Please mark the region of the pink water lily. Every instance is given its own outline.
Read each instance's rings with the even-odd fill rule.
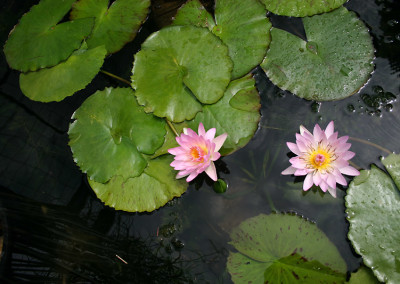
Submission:
[[[192,181],[196,176],[203,172],[205,172],[212,180],[217,181],[217,175],[214,162],[220,158],[220,153],[218,152],[227,138],[227,134],[225,133],[215,138],[216,128],[211,128],[206,132],[202,123],[200,123],[198,129],[198,134],[189,128],[184,128],[182,133],[176,140],[180,146],[167,150],[170,154],[175,155],[174,160],[170,165],[179,171],[176,177],[177,179],[188,176],[186,180],[188,182]]]
[[[304,126],[300,126],[300,134],[296,133],[296,143],[287,142],[288,148],[297,156],[290,159],[291,166],[281,173],[284,175],[306,176],[303,185],[303,190],[306,191],[311,188],[313,184],[320,187],[324,192],[328,191],[332,196],[336,197],[336,183],[343,185],[348,185],[343,175],[356,176],[360,174],[358,170],[349,165],[349,161],[356,153],[348,151],[352,144],[347,143],[348,136],[338,137],[338,132],[334,132],[334,122],[330,121],[324,132],[317,123],[312,133],[307,130]]]

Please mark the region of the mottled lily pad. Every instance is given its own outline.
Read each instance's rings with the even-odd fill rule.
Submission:
[[[188,122],[189,127],[193,129],[197,129],[200,122],[204,123],[205,129],[216,128],[216,136],[225,133],[229,134],[220,152],[223,156],[231,153],[246,145],[254,135],[258,127],[258,123],[260,119],[260,98],[257,90],[255,86],[255,81],[251,74],[230,83],[224,95],[216,104],[204,106],[202,112],[199,112],[193,120]]]
[[[71,124],[68,132],[70,139],[69,144],[73,153],[74,159],[83,172],[87,173],[91,179],[102,183],[106,182],[112,177],[116,175],[122,176],[122,181],[140,175],[148,164],[146,155],[151,155],[163,144],[165,132],[165,121],[144,112],[143,108],[138,105],[135,99],[133,90],[126,88],[108,88],[103,91],[99,91],[87,99],[71,117],[76,120]]]
[[[74,52],[66,61],[62,62],[57,65],[50,68],[46,68],[31,72],[25,73],[21,73],[20,78],[20,87],[23,93],[32,100],[44,102],[56,101],[60,101],[67,97],[84,88],[88,85],[100,70],[100,69],[103,64],[106,53],[105,47],[101,46],[96,48],[88,50],[84,47],[79,50]]]
[[[303,19],[308,42],[290,33],[273,27],[271,31],[272,40],[266,57],[261,65],[272,82],[284,90],[288,90],[300,97],[311,100],[325,101],[342,99],[355,93],[366,83],[373,69],[374,50],[368,30],[355,14],[342,7],[332,12]]]
[[[188,24],[207,27],[227,45],[229,49],[229,54],[234,64],[232,75],[233,79],[241,77],[248,73],[255,67],[260,64],[264,57],[270,41],[270,32],[271,24],[266,15],[266,11],[262,4],[255,0],[242,1],[220,0],[216,0],[215,15],[215,21],[198,0],[191,0],[182,6],[175,17],[173,25],[188,25]]]
[[[310,16],[331,11],[339,7],[348,0],[287,0],[283,1],[279,0],[260,0],[265,5],[267,9],[275,14],[280,15],[286,16],[301,17]]]
[[[11,68],[19,70],[23,72],[30,71],[34,71],[41,68],[53,66],[69,57],[73,51],[79,48],[83,39],[89,35],[93,27],[94,21],[92,18],[88,18],[57,24],[65,15],[70,9],[72,4],[75,0],[56,1],[52,0],[42,0],[39,4],[32,7],[30,11],[21,18],[19,24],[12,30],[4,47],[4,53]]]
[[[219,39],[206,29],[193,26],[171,26],[163,29],[149,36],[143,44],[140,51],[136,54],[132,74],[132,82],[139,104],[144,105],[147,112],[151,112],[160,117],[167,117],[170,121],[179,122],[192,119],[202,108],[202,104],[213,104],[222,97],[231,77],[232,62],[228,54],[228,49]]]
[[[171,155],[165,155],[149,161],[149,165],[140,176],[125,180],[120,176],[114,176],[109,182],[104,184],[89,180],[90,185],[98,197],[107,205],[113,207],[118,210],[122,210],[130,212],[141,212],[146,211],[150,212],[164,205],[175,197],[181,196],[187,190],[187,184],[185,180],[181,179],[175,179],[176,173],[169,164],[174,160]]]
[[[348,236],[352,243],[357,253],[361,255],[365,264],[372,269],[375,275],[380,281],[390,283],[400,283],[400,248],[399,250],[400,238],[399,234],[400,226],[400,197],[399,193],[400,179],[400,156],[392,154],[382,161],[390,176],[385,173],[372,164],[371,170],[363,170],[360,175],[350,183],[346,198],[345,197],[348,219],[350,223],[350,227]]]
[[[339,283],[345,280],[346,265],[339,252],[322,231],[313,223],[294,215],[279,214],[267,215],[262,214],[244,221],[230,233],[232,241],[230,242],[238,252],[230,252],[227,265],[228,270],[234,283],[271,283],[302,283],[305,278],[317,279],[323,283]]]
[[[115,0],[109,8],[109,0],[79,0],[73,4],[73,8],[71,12],[71,19],[90,18],[95,18],[95,24],[91,36],[87,39],[87,43],[90,49],[91,48],[103,45],[106,47],[108,53],[114,53],[118,51],[128,42],[134,39],[141,25],[144,21],[146,19],[150,4],[150,0]]]

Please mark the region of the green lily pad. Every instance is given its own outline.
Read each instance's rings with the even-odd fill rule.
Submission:
[[[20,87],[23,93],[32,100],[44,102],[56,101],[60,101],[80,90],[85,88],[92,80],[100,70],[100,69],[103,64],[106,53],[105,47],[101,46],[96,48],[88,50],[84,47],[73,53],[66,61],[62,62],[57,65],[50,68],[41,69],[37,71],[25,73],[21,73],[20,78]]]
[[[363,266],[362,266],[356,271],[358,272],[351,273],[351,275],[349,281],[345,283],[352,284],[378,284],[380,283],[373,273],[371,269],[367,267]]]
[[[270,32],[271,24],[266,15],[266,11],[262,4],[255,0],[242,1],[220,0],[216,1],[215,14],[215,21],[198,0],[193,0],[188,2],[179,9],[174,21],[173,25],[187,25],[189,24],[208,28],[224,42],[229,48],[229,54],[234,64],[232,74],[233,79],[239,78],[250,72],[253,68],[260,64],[264,57],[270,42]]]
[[[22,16],[18,25],[12,30],[4,47],[4,53],[11,68],[19,70],[23,72],[34,71],[41,68],[53,66],[66,59],[71,55],[73,51],[79,48],[83,39],[89,35],[93,27],[94,21],[92,18],[88,18],[57,24],[65,15],[70,9],[72,4],[75,0],[56,1],[52,0],[43,0],[37,5],[33,6],[29,12]]]
[[[175,179],[176,173],[169,164],[174,160],[171,155],[165,155],[149,161],[149,165],[140,176],[125,180],[120,176],[114,176],[109,182],[104,184],[89,180],[90,185],[98,197],[107,205],[113,207],[118,210],[122,210],[130,212],[142,212],[146,211],[150,212],[164,205],[175,197],[181,196],[187,190],[187,183],[182,179]]]
[[[260,98],[257,90],[255,86],[255,81],[251,74],[230,83],[224,95],[216,104],[204,106],[202,112],[199,112],[193,120],[188,122],[189,128],[197,130],[199,123],[202,122],[206,129],[216,128],[216,136],[226,133],[229,135],[220,151],[221,155],[227,155],[246,145],[254,135],[258,127],[258,123],[260,119]]]
[[[374,49],[371,38],[365,25],[357,18],[356,14],[343,7],[332,12],[303,19],[308,42],[290,33],[273,27],[271,31],[272,40],[266,57],[261,65],[272,82],[284,90],[288,90],[300,97],[310,100],[326,101],[342,99],[355,93],[365,84],[373,70]]]
[[[228,54],[228,48],[215,36],[206,29],[192,26],[171,26],[163,29],[149,36],[142,46],[140,51],[136,54],[132,73],[132,82],[139,104],[144,105],[147,112],[153,112],[155,116],[165,117],[174,122],[180,122],[192,119],[202,108],[202,104],[213,104],[221,98],[230,80],[232,64]]]
[[[301,17],[310,16],[331,11],[339,7],[344,4],[348,0],[287,0],[283,1],[279,0],[260,0],[265,5],[267,10],[275,14],[280,15],[286,16]]]
[[[292,278],[286,278],[284,276],[297,274],[299,283],[306,277],[314,277],[325,283],[339,283],[345,280],[346,265],[339,252],[326,236],[315,224],[295,215],[278,214],[268,215],[261,214],[246,220],[233,230],[230,235],[232,240],[230,243],[239,251],[236,253],[230,252],[228,259],[227,267],[234,283],[247,283],[253,281],[252,283],[275,283],[277,274],[281,275],[281,281],[288,279],[289,282],[278,282],[282,283],[294,283]]]
[[[348,236],[352,243],[357,253],[361,255],[365,264],[372,269],[375,275],[380,281],[390,283],[400,283],[400,237],[398,233],[400,229],[400,201],[399,190],[400,156],[392,154],[382,161],[390,176],[385,173],[372,164],[371,170],[365,170],[350,183],[345,200],[350,227]]]
[[[115,0],[109,8],[109,0],[80,0],[74,3],[71,13],[71,19],[89,18],[91,17],[95,18],[95,23],[92,34],[90,36],[87,40],[87,45],[91,48],[103,45],[106,47],[108,53],[114,53],[118,51],[128,42],[133,40],[137,33],[139,28],[146,18],[150,4],[150,0]]]
[[[129,178],[139,176],[147,165],[148,158],[142,154],[152,155],[163,143],[165,134],[164,121],[144,112],[143,108],[138,105],[135,99],[133,90],[126,88],[107,88],[103,91],[99,91],[87,99],[71,117],[76,120],[71,124],[68,132],[70,139],[69,144],[73,153],[74,159],[83,172],[87,173],[91,179],[102,183],[106,182],[115,175],[121,175],[124,181]]]

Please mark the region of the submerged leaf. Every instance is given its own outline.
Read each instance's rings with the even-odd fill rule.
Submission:
[[[74,114],[72,118],[76,120],[70,126],[68,134],[70,138],[69,144],[73,153],[74,159],[83,172],[87,172],[90,178],[102,183],[106,182],[112,177],[116,175],[122,176],[122,181],[141,174],[147,165],[147,157],[142,154],[151,155],[162,145],[165,132],[164,121],[150,114],[146,114],[136,101],[132,90],[127,88],[108,88],[103,91],[99,91],[87,99]]]
[[[69,57],[73,51],[79,48],[83,39],[89,35],[92,29],[94,21],[92,18],[88,18],[57,24],[70,9],[72,4],[76,0],[53,1],[55,0],[42,0],[39,4],[32,7],[30,11],[21,18],[19,23],[10,33],[9,38],[4,47],[4,52],[11,68],[19,70],[23,72],[36,70],[42,68],[53,66]]]
[[[109,8],[109,0],[80,0],[74,3],[71,13],[71,19],[90,18],[95,18],[95,25],[92,33],[87,40],[87,45],[91,48],[103,45],[106,47],[108,53],[114,53],[118,51],[128,42],[134,39],[141,25],[144,21],[148,12],[150,4],[150,0],[115,0]]]
[[[368,30],[355,14],[342,7],[330,13],[303,18],[308,43],[300,38],[283,30],[272,28],[271,32],[272,40],[266,57],[261,65],[272,82],[284,90],[288,90],[300,97],[305,99],[322,101],[342,99],[355,93],[366,83],[373,69],[374,48]]]
[[[400,252],[399,248],[400,238],[398,233],[400,229],[400,200],[399,189],[395,184],[399,187],[400,160],[400,156],[392,154],[382,161],[390,175],[389,176],[373,165],[370,170],[361,171],[361,175],[357,177],[350,183],[346,198],[346,212],[350,223],[350,227],[348,236],[357,252],[362,256],[365,264],[371,268],[379,280],[388,283],[400,283]]]
[[[84,88],[88,85],[100,70],[103,63],[106,52],[105,47],[101,46],[96,48],[88,50],[84,48],[74,52],[67,60],[57,65],[50,68],[41,69],[37,71],[25,73],[21,73],[20,78],[20,87],[23,93],[32,100],[44,102],[56,101],[60,101],[67,97]]]
[[[169,164],[173,161],[172,156],[165,155],[149,161],[148,166],[140,176],[125,180],[120,176],[114,176],[109,182],[104,184],[89,180],[90,185],[98,197],[107,205],[113,207],[118,210],[122,210],[130,212],[142,212],[146,211],[150,212],[164,205],[175,197],[181,196],[187,190],[187,184],[184,179],[176,180],[176,173]]]

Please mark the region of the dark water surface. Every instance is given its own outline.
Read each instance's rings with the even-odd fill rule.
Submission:
[[[229,183],[226,194],[216,194],[206,180],[198,179],[181,198],[175,199],[161,209],[149,214],[139,214],[116,211],[103,205],[88,186],[84,176],[73,162],[66,134],[71,115],[89,95],[108,86],[117,86],[119,82],[100,74],[85,90],[59,103],[44,104],[31,101],[21,94],[18,83],[18,72],[8,69],[2,52],[0,58],[0,210],[3,251],[1,256],[0,277],[4,282],[17,283],[24,281],[59,283],[232,283],[225,269],[227,253],[233,249],[229,244],[229,232],[243,220],[261,213],[280,212],[295,212],[313,221],[326,233],[345,259],[350,273],[361,265],[361,258],[354,253],[346,236],[348,227],[344,212],[344,190],[339,190],[337,199],[314,192],[303,194],[300,180],[294,180],[292,176],[283,176],[279,173],[289,165],[286,141],[294,142],[301,123],[311,130],[315,122],[324,127],[333,119],[339,135],[351,135],[352,150],[357,154],[352,161],[357,167],[367,169],[372,162],[381,167],[380,157],[388,155],[385,151],[400,153],[400,108],[398,100],[400,89],[400,5],[398,1],[351,0],[345,5],[349,9],[355,11],[370,29],[376,51],[375,70],[366,86],[358,93],[344,100],[320,103],[303,100],[274,86],[258,67],[254,72],[262,102],[260,128],[250,143],[242,149],[218,162],[219,175]],[[152,13],[135,40],[105,63],[104,69],[125,78],[129,78],[134,54],[148,35],[158,27],[166,24],[174,9],[185,1],[153,1]],[[0,40],[2,47],[9,32],[23,13],[38,1],[8,0],[0,6]],[[294,32],[302,33],[296,21],[282,22]],[[383,103],[376,100],[383,94],[392,98]],[[280,19],[274,18],[274,25],[282,24]]]

